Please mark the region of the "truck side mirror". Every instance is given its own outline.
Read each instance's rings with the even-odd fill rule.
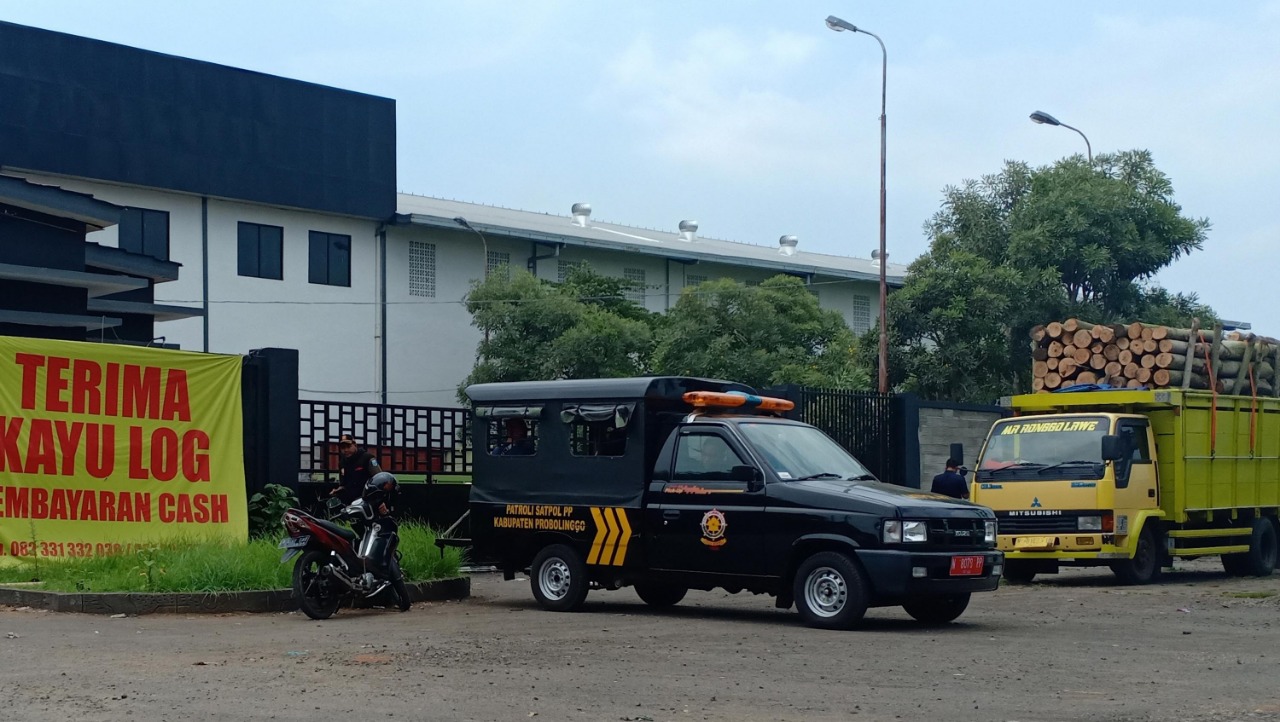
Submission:
[[[959,463],[964,464],[964,448],[962,443],[951,443],[950,446],[949,457]]]
[[[1122,439],[1117,435],[1104,435],[1101,441],[1101,456],[1104,461],[1117,461],[1125,457],[1125,452]]]
[[[746,465],[736,465],[731,468],[729,476],[731,481],[745,482],[752,485],[755,489],[756,484],[760,479],[760,475],[758,471],[754,466]]]

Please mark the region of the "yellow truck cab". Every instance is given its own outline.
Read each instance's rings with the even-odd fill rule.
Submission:
[[[1016,396],[1003,400],[1016,414],[993,424],[977,463],[971,498],[997,513],[999,549],[1006,554],[1005,577],[1015,583],[1029,583],[1036,574],[1056,573],[1061,565],[1109,566],[1123,583],[1150,583],[1175,558],[1220,555],[1228,574],[1266,576],[1275,570],[1280,530],[1280,399],[1227,396],[1179,390],[1105,390]]]

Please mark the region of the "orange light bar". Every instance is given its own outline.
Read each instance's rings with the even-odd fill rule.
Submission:
[[[794,402],[784,399],[747,394],[740,392],[710,392],[701,391],[685,393],[682,398],[687,403],[695,407],[703,408],[708,407],[731,408],[740,407],[780,412],[792,410],[794,406]]]

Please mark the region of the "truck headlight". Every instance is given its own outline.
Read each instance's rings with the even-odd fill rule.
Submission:
[[[882,536],[885,543],[919,543],[927,541],[928,536],[927,529],[927,521],[910,521],[888,520],[884,524]]]
[[[1078,518],[1078,530],[1083,531],[1102,531],[1102,516],[1097,515],[1095,516],[1082,516]]]
[[[903,530],[902,534],[904,542],[915,542],[919,543],[926,542],[928,537],[927,528],[927,523],[924,521],[905,521],[903,524]]]
[[[894,520],[888,520],[884,522],[883,533],[883,539],[884,543],[901,543],[902,539],[902,522]]]
[[[984,543],[991,544],[995,544],[997,540],[997,522],[994,520],[986,520],[984,523]]]

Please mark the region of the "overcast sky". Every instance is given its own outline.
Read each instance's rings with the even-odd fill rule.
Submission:
[[[702,235],[774,246],[781,234],[798,234],[801,248],[866,257],[878,242],[878,173],[881,52],[873,37],[828,31],[822,20],[831,13],[880,35],[888,49],[888,239],[890,260],[906,264],[928,248],[922,225],[938,207],[943,187],[999,170],[1006,158],[1042,165],[1085,149],[1073,131],[1030,123],[1028,113],[1041,109],[1087,133],[1095,153],[1146,147],[1170,178],[1185,213],[1213,223],[1205,249],[1174,265],[1158,279],[1172,290],[1197,293],[1227,318],[1252,322],[1259,332],[1280,336],[1280,284],[1274,279],[1280,268],[1280,141],[1280,0],[1260,2],[851,2],[847,0],[513,0],[508,2],[219,0],[215,3],[144,1],[0,0],[1,19],[393,98],[398,106],[398,188],[406,192],[564,215],[575,201],[592,203],[594,219],[674,231],[680,219],[698,219]]]

